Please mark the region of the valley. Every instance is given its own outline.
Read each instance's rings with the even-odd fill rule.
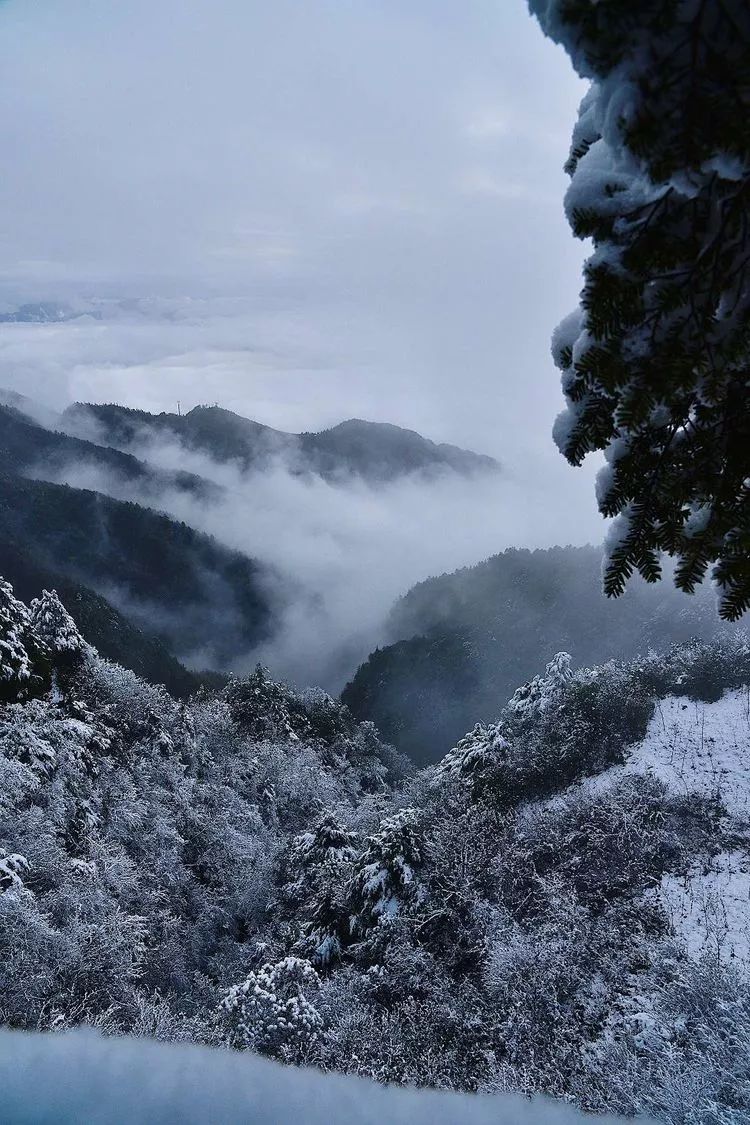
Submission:
[[[1,234],[0,239],[0,1124],[13,1125],[693,1125],[750,1125],[750,3],[739,0],[467,0],[463,3],[297,0],[130,0],[126,4],[0,2]]]
[[[63,1030],[84,1021],[105,1033],[230,1046],[283,1060],[403,1084],[488,1092],[511,1088],[568,1099],[589,1110],[660,1115],[726,1105],[727,1090],[742,1089],[744,1054],[732,1047],[750,1034],[747,931],[750,644],[742,639],[675,645],[668,653],[574,671],[565,652],[515,692],[490,725],[475,725],[438,764],[419,771],[322,690],[294,691],[261,670],[180,701],[102,658],[83,638],[57,596],[48,592],[26,607],[5,582],[0,585],[0,774],[0,1018],[11,1027]],[[699,1076],[700,1094],[684,1083],[685,1073]]]

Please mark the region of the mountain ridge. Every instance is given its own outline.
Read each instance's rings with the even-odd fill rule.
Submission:
[[[238,462],[244,471],[263,469],[279,457],[296,473],[314,473],[333,481],[356,475],[374,483],[390,481],[412,473],[433,474],[448,470],[464,475],[500,472],[500,465],[494,458],[445,443],[436,443],[416,432],[390,423],[349,419],[321,431],[294,433],[278,430],[215,405],[195,407],[185,413],[162,412],[158,414],[114,404],[75,403],[65,409],[60,420],[67,431],[124,449],[144,444],[151,438],[172,435],[188,448],[222,462]]]
[[[267,638],[272,619],[270,588],[279,597],[278,577],[267,567],[182,522],[147,507],[89,490],[0,473],[0,518],[6,541],[31,554],[37,564],[95,590],[138,626],[154,632],[177,657],[192,663],[195,654],[218,667],[231,668],[233,660]]]
[[[23,410],[21,402],[17,407],[0,404],[0,469],[51,480],[56,484],[58,476],[64,476],[66,471],[88,469],[106,473],[119,480],[123,486],[136,486],[143,497],[158,500],[159,495],[169,489],[190,493],[197,499],[205,501],[215,500],[222,491],[219,486],[193,473],[157,468],[134,455],[50,428],[38,422]]]

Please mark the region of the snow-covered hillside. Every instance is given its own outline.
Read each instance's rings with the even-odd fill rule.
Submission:
[[[645,738],[629,750],[626,765],[614,768],[597,780],[609,782],[617,772],[637,772],[658,778],[673,791],[703,796],[718,801],[747,843],[746,831],[750,814],[750,694],[745,686],[709,704],[675,694],[658,701]],[[711,848],[694,859],[684,873],[664,875],[656,895],[667,912],[674,932],[683,939],[692,957],[704,954],[737,965],[745,975],[750,971],[750,855],[744,847],[730,847],[717,851]]]
[[[740,690],[729,691],[716,701],[708,703],[678,695],[671,695],[657,702],[645,738],[629,749],[626,768],[654,775],[674,789],[719,799],[731,815],[746,819],[750,813],[750,693],[746,687]]]
[[[517,691],[494,725],[471,731],[438,766],[411,775],[370,724],[357,724],[347,709],[320,691],[295,692],[262,671],[181,703],[98,656],[51,592],[27,608],[0,582],[0,1025],[46,1031],[90,1024],[105,1033],[238,1048],[285,1061],[392,1083],[480,1093],[545,1093],[595,1112],[650,1113],[666,1125],[743,1125],[750,1117],[750,975],[747,970],[747,760],[750,647],[743,637],[676,647],[666,654],[574,673],[564,653]]]
[[[750,691],[747,686],[727,692],[709,703],[680,693],[677,675],[678,692],[657,700],[644,737],[626,748],[624,761],[580,782],[580,787],[592,796],[622,782],[627,775],[654,778],[671,792],[688,798],[696,796],[715,803],[721,819],[721,830],[707,839],[705,850],[696,854],[682,871],[664,873],[658,886],[646,893],[667,914],[671,931],[683,942],[687,953],[696,960],[706,956],[734,967],[746,977],[750,972],[750,853],[748,849],[750,822]],[[548,668],[547,678],[537,681],[552,700],[559,685],[559,672],[554,661]],[[571,680],[567,661],[563,659],[564,677]],[[727,846],[718,846],[722,838]]]

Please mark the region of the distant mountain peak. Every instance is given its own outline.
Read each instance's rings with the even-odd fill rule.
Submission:
[[[359,418],[350,418],[342,421],[320,432],[328,432],[346,430],[384,431],[392,431],[421,437],[418,432],[389,422],[368,420]]]
[[[101,313],[93,309],[75,309],[63,302],[53,301],[37,301],[24,303],[16,307],[0,313],[0,323],[53,324],[88,316],[101,320]]]
[[[445,443],[436,443],[415,431],[390,423],[351,418],[318,432],[289,433],[270,427],[215,404],[200,404],[183,413],[151,413],[113,404],[75,403],[63,413],[63,423],[70,431],[125,450],[162,434],[174,435],[187,447],[221,462],[238,462],[244,470],[262,470],[280,456],[295,474],[314,474],[333,481],[357,476],[371,483],[385,483],[411,474],[430,475],[449,472],[467,476],[500,471],[496,459]]]

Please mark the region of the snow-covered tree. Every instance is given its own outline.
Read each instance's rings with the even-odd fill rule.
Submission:
[[[476,724],[472,731],[466,734],[445,757],[438,767],[439,775],[451,775],[466,781],[475,781],[482,778],[506,758],[509,748],[507,723],[501,722],[489,725]]]
[[[358,852],[356,834],[348,829],[333,812],[326,812],[310,830],[299,835],[293,840],[285,866],[285,882],[282,888],[282,899],[291,913],[301,921],[304,933],[301,946],[317,967],[326,968],[340,956],[342,943],[347,937],[348,918],[346,890]]]
[[[595,243],[587,264],[580,311],[560,325],[552,344],[568,406],[555,425],[555,440],[570,463],[579,464],[591,450],[604,450],[607,461],[596,486],[602,515],[618,517],[609,536],[605,591],[617,596],[636,568],[649,582],[659,579],[661,552],[677,557],[675,582],[691,592],[713,562],[722,616],[734,620],[750,606],[750,415],[747,386],[750,363],[750,117],[750,6],[723,0],[529,0],[544,30],[566,47],[579,74],[593,81],[582,103],[567,168],[572,178],[565,205],[574,233]]]
[[[531,718],[547,711],[559,703],[566,688],[574,678],[571,666],[571,656],[565,652],[558,652],[547,665],[543,676],[537,676],[518,688],[508,704],[508,709],[511,714],[520,719]]]
[[[303,959],[289,956],[276,963],[265,963],[257,971],[251,972],[243,982],[231,988],[221,1003],[230,1024],[230,1041],[235,1046],[281,1057],[291,1061],[301,1061],[306,1057],[320,1034],[323,1024],[320,1014],[311,999],[320,989],[320,978],[311,964]]]
[[[258,664],[252,674],[245,679],[232,681],[226,690],[225,695],[234,720],[254,739],[297,740],[300,721],[306,726],[301,707],[296,705],[294,694],[284,685],[272,679],[267,669]]]
[[[563,703],[567,689],[574,679],[570,654],[559,651],[546,666],[544,675],[538,675],[517,689],[506,707],[505,716],[496,723],[488,725],[478,724],[458,742],[440,764],[438,772],[441,776],[452,776],[481,789],[491,777],[501,775],[503,768],[513,768],[513,753],[512,740],[518,733],[518,727],[527,726],[540,716],[548,715]]]
[[[404,808],[382,821],[378,829],[367,839],[365,849],[357,864],[351,887],[352,915],[350,925],[354,936],[362,936],[375,927],[388,925],[400,912],[405,903],[417,901],[420,894],[419,869],[423,861],[424,843],[420,829],[420,817],[415,808]]]
[[[340,821],[333,812],[326,812],[310,831],[302,834],[295,839],[292,850],[292,865],[302,872],[311,872],[327,863],[346,863],[351,861],[357,853],[356,844],[356,834],[347,829]]]
[[[55,657],[67,661],[72,661],[88,648],[73,619],[61,602],[55,590],[51,591],[43,590],[41,597],[32,601],[30,607],[30,619],[32,628]]]
[[[33,632],[30,610],[14,596],[12,586],[0,577],[0,702],[27,698],[43,688],[48,674],[48,653],[41,639]]]

